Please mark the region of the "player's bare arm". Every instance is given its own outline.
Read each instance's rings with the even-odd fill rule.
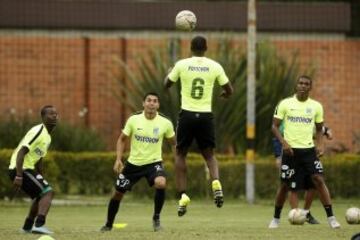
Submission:
[[[167,76],[164,81],[164,87],[165,89],[169,89],[174,83],[175,82],[171,81]]]
[[[316,137],[315,135],[316,141],[316,150],[318,157],[322,156],[324,154],[324,150],[323,133],[323,123],[317,123],[315,124],[316,128]]]
[[[222,92],[220,96],[221,97],[225,98],[229,98],[233,93],[233,88],[231,83],[229,81],[228,83],[222,86],[223,91]]]
[[[272,131],[275,137],[281,142],[283,150],[283,153],[289,155],[293,155],[293,151],[290,145],[286,142],[281,133],[279,129],[279,128],[281,124],[282,120],[281,120],[277,118],[273,118],[272,129]]]
[[[29,151],[29,149],[28,148],[23,146],[19,151],[17,156],[16,163],[16,176],[13,182],[13,183],[16,188],[20,188],[22,186],[23,178],[23,164],[25,156]]]
[[[117,174],[121,173],[123,166],[122,157],[126,141],[129,137],[123,133],[121,133],[117,141],[116,148],[116,159],[113,168],[114,172]]]
[[[171,145],[171,148],[173,156],[176,156],[176,139],[174,135],[173,137],[169,138],[167,138],[167,142]]]
[[[36,172],[42,175],[43,173],[43,158],[39,158],[41,159],[35,164],[35,168]]]

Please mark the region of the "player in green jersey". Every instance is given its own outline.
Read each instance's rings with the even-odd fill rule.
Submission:
[[[161,229],[160,220],[160,214],[165,200],[166,174],[162,162],[162,147],[163,139],[166,138],[171,145],[175,146],[175,134],[173,126],[170,120],[158,113],[159,105],[159,96],[155,93],[147,93],[144,98],[143,103],[144,110],[134,114],[128,119],[122,132],[118,139],[116,150],[117,154],[113,169],[118,176],[115,185],[115,191],[110,200],[108,206],[107,220],[105,225],[101,229],[103,232],[112,230],[114,220],[119,208],[121,200],[126,192],[131,190],[132,186],[138,182],[143,176],[147,179],[149,186],[154,186],[155,190],[154,202],[153,227],[154,231],[158,231]],[[130,141],[130,153],[126,163],[123,165],[122,158],[126,139]]]
[[[310,175],[313,184],[318,192],[328,218],[328,222],[331,228],[339,228],[340,225],[333,214],[331,202],[331,198],[323,177],[323,168],[319,158],[323,153],[323,109],[320,103],[310,98],[309,94],[312,87],[312,81],[310,77],[306,76],[302,76],[297,80],[296,89],[296,94],[292,97],[287,98],[280,102],[276,109],[273,120],[272,131],[276,138],[278,138],[282,145],[283,151],[281,170],[281,179],[287,186],[290,191],[289,201],[292,208],[298,208],[298,203],[297,190],[301,189],[308,184],[306,176]],[[284,122],[284,135],[283,137],[278,127]],[[313,130],[315,126],[316,132],[315,136],[316,142],[316,147],[313,140]]]
[[[177,138],[176,155],[176,184],[180,200],[179,199],[178,215],[182,216],[186,213],[186,209],[191,199],[186,194],[186,165],[185,161],[188,150],[194,138],[207,164],[212,182],[212,188],[214,196],[214,201],[217,207],[221,207],[223,203],[223,196],[222,187],[219,178],[218,164],[214,155],[215,141],[215,128],[213,122],[212,106],[213,90],[216,81],[223,89],[221,97],[228,98],[233,92],[232,86],[221,65],[212,59],[205,57],[205,53],[207,49],[207,42],[205,38],[201,36],[195,36],[191,42],[191,48],[192,56],[178,61],[165,79],[165,88],[169,88],[179,80],[181,83],[181,109],[178,121],[176,134]]]
[[[286,200],[287,195],[288,191],[288,188],[286,183],[282,181],[282,182],[277,192],[275,200],[275,204],[274,217],[270,223],[268,228],[278,228],[280,221],[280,217],[283,206]],[[315,195],[315,190],[311,180],[311,176],[307,174],[306,178],[308,178],[307,181],[308,185],[304,186],[305,190],[304,209],[307,212],[306,217],[306,221],[310,224],[319,224],[319,222],[314,218],[310,212],[310,208]],[[276,166],[281,170],[282,147],[281,143],[275,136],[273,139],[273,149],[274,155],[276,159]],[[328,140],[332,140],[332,132],[330,128],[323,126],[322,133]],[[283,128],[284,122],[282,122],[279,128],[280,133],[283,135]]]
[[[45,227],[46,216],[47,216],[53,197],[53,191],[51,187],[42,175],[42,159],[46,156],[51,140],[50,134],[57,124],[58,115],[56,109],[50,105],[46,105],[41,110],[42,123],[31,128],[26,134],[12,154],[9,169],[9,175],[14,184],[15,190],[21,189],[33,199],[32,204],[28,215],[23,226],[22,231],[25,233],[31,233],[50,234],[53,232]]]

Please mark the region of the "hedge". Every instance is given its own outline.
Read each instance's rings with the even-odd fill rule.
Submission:
[[[44,176],[51,184],[58,195],[65,194],[102,195],[112,192],[115,177],[112,168],[115,157],[113,152],[89,153],[50,152],[44,160]],[[348,154],[344,154],[322,158],[325,170],[325,177],[332,196],[336,197],[347,198],[351,197],[360,198],[360,155]],[[245,196],[245,161],[243,157],[223,156],[218,156],[220,171],[220,175],[223,186],[223,190],[227,197],[236,198]],[[268,157],[255,160],[255,172],[256,196],[260,198],[273,198],[279,183],[278,172],[272,157]],[[187,161],[188,167],[188,192],[193,197],[205,197],[211,194],[208,174],[203,160],[200,155],[194,154],[189,154]],[[7,171],[12,150],[5,149],[0,151],[0,197],[11,196],[13,192],[12,186],[8,176]],[[168,185],[167,196],[171,198],[175,196],[174,171],[173,159],[171,155],[164,155],[164,162],[165,168],[168,174]],[[132,193],[138,197],[153,196],[153,191],[147,185],[147,181],[143,180],[133,188]]]

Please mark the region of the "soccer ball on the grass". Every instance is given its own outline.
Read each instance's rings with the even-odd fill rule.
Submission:
[[[303,209],[295,208],[296,209],[291,209],[288,214],[288,219],[291,224],[296,225],[303,225],[306,220],[306,213]]]
[[[37,239],[40,240],[56,240],[50,236],[46,235],[43,235],[45,236],[41,236],[41,237]]]
[[[360,224],[360,209],[355,207],[350,207],[352,208],[347,209],[345,216],[345,218],[348,224]]]
[[[197,21],[196,17],[194,13],[188,10],[183,10],[179,12],[178,13],[175,18],[175,21],[176,29],[184,31],[191,31],[195,29]]]

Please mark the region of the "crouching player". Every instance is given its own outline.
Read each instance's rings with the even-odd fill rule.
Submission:
[[[114,171],[119,174],[115,184],[115,192],[109,201],[108,208],[107,219],[106,223],[101,229],[102,232],[111,230],[122,199],[125,193],[130,190],[134,184],[144,176],[147,180],[149,185],[155,187],[153,222],[153,228],[155,232],[161,230],[160,219],[160,215],[165,199],[166,177],[162,162],[162,148],[163,138],[165,138],[175,147],[175,134],[172,122],[157,112],[160,106],[158,94],[154,93],[147,93],[144,98],[143,103],[144,110],[134,114],[128,119],[117,142],[117,155],[114,166]],[[130,139],[130,154],[124,167],[122,157],[126,139]]]

